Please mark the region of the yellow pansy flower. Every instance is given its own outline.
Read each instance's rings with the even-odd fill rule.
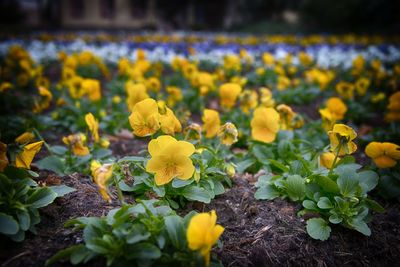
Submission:
[[[236,127],[233,123],[229,122],[226,123],[220,127],[219,131],[218,136],[220,139],[222,144],[229,146],[238,141],[238,131]]]
[[[182,180],[186,180],[191,178],[195,170],[195,168],[190,157],[195,152],[195,148],[191,143],[184,141],[178,141],[174,138],[168,135],[164,135],[150,141],[148,148],[151,158],[147,163],[146,167],[146,171],[155,174],[155,181],[156,185],[163,185],[169,183],[174,177]]]
[[[293,128],[292,124],[294,117],[296,113],[291,109],[291,107],[284,104],[281,104],[276,107],[276,109],[280,115],[281,129],[284,130],[292,130]]]
[[[332,130],[333,125],[337,122],[336,121],[335,117],[331,111],[327,108],[323,109],[319,109],[319,112],[321,116],[322,123],[322,127],[323,127],[325,131],[329,131]]]
[[[15,165],[16,167],[30,169],[30,165],[34,157],[40,150],[44,142],[45,141],[37,141],[39,142],[32,143],[24,146],[22,150],[16,157],[15,161]]]
[[[221,225],[216,224],[217,216],[214,210],[209,213],[200,213],[193,216],[189,222],[186,234],[189,248],[192,250],[199,251],[203,257],[205,262],[205,266],[209,267],[210,261],[210,253],[213,246],[218,240],[222,233],[223,233],[224,229]]]
[[[148,98],[141,101],[136,104],[133,108],[132,113],[129,117],[129,121],[135,135],[142,137],[154,134],[160,129],[160,124],[158,107],[157,103],[154,99]]]
[[[200,125],[196,123],[190,123],[184,130],[185,140],[201,140],[202,133],[202,129]]]
[[[330,141],[330,151],[336,153],[340,156],[341,156],[354,153],[357,149],[356,144],[352,141],[355,139],[357,135],[355,131],[350,127],[346,125],[342,124],[335,124],[332,130],[328,132],[329,137]]]
[[[103,199],[108,202],[111,202],[111,198],[107,191],[107,181],[111,178],[112,174],[113,165],[111,164],[107,164],[101,165],[98,161],[94,160],[93,160],[90,167],[94,182],[96,183],[99,188],[99,191]]]
[[[244,90],[240,96],[240,107],[242,111],[246,114],[249,114],[250,110],[254,109],[258,104],[258,95],[256,91],[252,90]]]
[[[230,109],[235,105],[237,98],[240,94],[242,90],[241,86],[235,83],[226,83],[222,85],[221,84],[219,91],[220,102],[221,106],[225,108]]]
[[[363,78],[359,78],[356,82],[355,85],[357,92],[360,96],[364,96],[365,95],[367,90],[370,85],[370,80],[367,78],[361,77]]]
[[[388,168],[393,167],[397,164],[397,160],[399,160],[400,158],[400,146],[397,145],[392,143],[386,142],[380,143],[382,142],[370,142],[366,147],[365,152],[368,157],[372,158],[375,164],[378,168]]]
[[[0,172],[2,172],[9,163],[7,156],[7,145],[1,142],[0,143]]]
[[[31,132],[24,132],[24,133],[18,136],[15,140],[15,142],[20,143],[18,144],[23,144],[31,142],[35,137],[35,135]]]
[[[83,92],[88,96],[91,101],[97,101],[101,99],[101,94],[100,81],[95,79],[83,79],[81,86]]]
[[[211,138],[217,135],[218,132],[220,127],[220,119],[219,114],[216,110],[208,109],[204,109],[202,120],[204,124],[203,125],[203,130],[207,133],[205,134],[206,138]]]
[[[85,121],[92,135],[94,141],[97,142],[100,140],[99,133],[98,134],[99,126],[99,122],[97,121],[92,113],[89,113],[85,115]]]
[[[125,83],[125,89],[127,93],[127,100],[126,100],[129,110],[132,111],[134,106],[139,102],[145,99],[149,98],[146,87],[144,84],[140,83],[135,84],[133,81],[129,81]]]
[[[167,102],[169,106],[173,107],[175,104],[183,99],[183,95],[182,94],[181,89],[175,86],[167,86],[166,90],[168,94]]]
[[[345,114],[347,111],[347,107],[346,105],[340,98],[336,97],[332,97],[328,99],[325,104],[327,109],[330,111],[333,117],[333,119],[337,120],[341,120],[343,119]]]
[[[354,91],[355,87],[354,84],[347,82],[341,81],[343,82],[339,82],[336,86],[336,90],[338,94],[339,93],[343,98],[348,99],[353,99],[354,95]]]
[[[261,92],[260,101],[262,106],[267,107],[273,107],[275,105],[275,101],[274,101],[272,93],[268,88],[263,87],[261,88],[260,89],[260,94]]]
[[[259,107],[255,109],[251,123],[251,131],[253,139],[267,143],[273,142],[279,129],[280,118],[279,114],[276,110],[272,108]]]
[[[86,136],[80,133],[76,134],[75,134],[64,137],[63,138],[62,140],[64,144],[68,145],[74,154],[78,156],[84,156],[90,153],[89,149],[88,147],[84,145],[84,143],[86,140]]]
[[[325,152],[321,154],[319,159],[320,165],[328,169],[332,169],[331,168],[334,162],[335,156],[335,154],[331,152]],[[338,159],[340,159],[339,157]]]
[[[173,135],[178,132],[182,132],[182,127],[180,122],[176,117],[173,111],[167,107],[165,107],[165,113],[163,114],[160,113],[159,121],[160,121],[161,128],[162,132],[169,135]]]

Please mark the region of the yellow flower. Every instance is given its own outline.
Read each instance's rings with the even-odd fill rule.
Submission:
[[[9,163],[7,156],[7,145],[1,142],[0,143],[0,172],[4,171],[5,168]]]
[[[184,130],[185,140],[200,140],[201,138],[202,129],[200,125],[196,123],[190,123]]]
[[[92,135],[94,141],[97,143],[100,139],[98,131],[99,129],[99,123],[95,118],[92,113],[89,113],[85,115],[85,121]]]
[[[320,165],[328,169],[330,169],[332,166],[335,158],[335,154],[331,152],[325,152],[321,154],[319,159]]]
[[[205,134],[206,138],[211,138],[217,135],[218,132],[220,127],[220,119],[219,114],[217,111],[210,109],[204,109],[202,120],[204,124],[202,129],[207,133]]]
[[[38,101],[36,98],[34,101],[34,106],[33,111],[34,113],[38,113],[48,108],[53,97],[52,93],[46,88],[44,87],[39,87],[38,90],[39,94],[41,97],[42,98]]]
[[[200,91],[200,95],[204,96],[205,95],[211,90],[214,88],[214,79],[212,75],[210,73],[206,72],[198,72],[194,75],[194,79],[193,83]]]
[[[103,199],[108,202],[111,202],[111,198],[107,191],[107,182],[110,178],[112,175],[112,164],[107,164],[101,165],[98,161],[94,160],[93,160],[90,167],[94,182],[96,183],[99,188],[99,191]]]
[[[385,99],[386,97],[385,93],[381,92],[382,93],[379,93],[371,95],[370,101],[373,103],[377,103]]]
[[[101,94],[100,83],[98,80],[94,79],[83,79],[81,86],[82,87],[82,91],[88,96],[91,101],[97,101],[101,99]]]
[[[112,102],[115,104],[119,104],[121,101],[121,97],[117,95],[116,95],[112,98]]]
[[[155,92],[159,92],[161,87],[161,83],[159,79],[156,77],[150,77],[150,78],[146,80],[146,87]]]
[[[160,127],[159,115],[157,102],[154,99],[148,98],[141,101],[136,104],[133,108],[132,113],[129,117],[129,121],[135,135],[142,137],[146,136],[151,135],[157,132]]]
[[[336,90],[338,94],[339,93],[343,98],[348,99],[353,99],[354,95],[354,91],[355,87],[352,83],[341,81],[343,82],[339,82],[336,86]]]
[[[195,148],[191,143],[184,141],[178,141],[174,138],[168,135],[164,135],[150,141],[148,148],[151,158],[147,163],[146,167],[146,171],[155,174],[155,181],[156,185],[163,185],[169,183],[174,177],[182,180],[186,180],[191,178],[195,170],[194,166],[190,157],[195,152]]]
[[[181,132],[182,131],[182,127],[180,122],[176,117],[173,111],[167,107],[165,105],[165,113],[163,114],[160,113],[159,122],[160,120],[161,129],[164,133],[169,135],[173,135],[177,132]]]
[[[223,60],[224,60],[224,64],[223,65],[225,70],[232,71],[240,71],[241,69],[241,63],[240,59],[237,55],[231,54],[230,55],[226,55]]]
[[[241,86],[235,83],[226,83],[222,85],[221,84],[219,91],[220,100],[221,106],[230,109],[235,105],[237,97],[239,96],[242,90]]]
[[[311,65],[313,60],[311,56],[305,52],[300,52],[298,55],[299,60],[302,65],[307,66]]]
[[[21,152],[16,156],[15,165],[16,167],[30,169],[30,165],[34,157],[39,151],[43,145],[44,141],[37,141],[39,142],[32,143],[24,146],[22,152]]]
[[[221,143],[225,145],[229,146],[238,141],[238,132],[236,126],[232,123],[228,122],[221,126],[219,130],[218,136],[221,140]]]
[[[110,145],[110,141],[104,138],[101,138],[100,141],[100,143],[99,143],[101,147],[106,148],[108,148]]]
[[[340,157],[347,154],[351,154],[357,150],[357,146],[356,145],[353,141],[356,137],[357,135],[355,131],[350,127],[346,125],[342,124],[335,124],[332,130],[328,132],[329,137],[330,141],[330,151],[336,153],[338,152]],[[337,150],[340,149],[339,151]]]
[[[362,78],[364,77],[360,78],[356,81],[355,85],[357,92],[360,96],[364,96],[365,95],[367,90],[370,85],[370,80],[367,78]]]
[[[277,85],[277,89],[279,90],[283,90],[289,87],[290,85],[290,79],[288,77],[281,75],[278,76]]]
[[[291,130],[293,129],[293,125],[292,125],[294,117],[295,117],[296,113],[288,106],[284,104],[281,104],[276,107],[276,109],[280,115],[281,129],[284,130]]]
[[[20,144],[25,144],[31,142],[35,137],[35,135],[31,132],[24,132],[24,133],[18,136],[15,140],[15,142],[19,143]]]
[[[389,98],[389,102],[387,107],[388,111],[388,112],[385,117],[386,122],[400,121],[400,91],[393,93]]]
[[[263,87],[261,88],[260,89],[261,94],[260,101],[262,106],[267,107],[273,107],[275,105],[275,101],[274,101],[272,93],[268,88]]]
[[[250,110],[255,108],[258,104],[258,95],[256,91],[252,90],[244,90],[240,96],[240,106],[242,110],[245,114],[249,114]]]
[[[336,97],[330,97],[326,102],[326,108],[330,111],[332,115],[334,120],[341,120],[343,119],[345,114],[347,111],[347,107],[346,105],[340,98]]]
[[[273,55],[269,53],[265,52],[264,54],[263,52],[262,59],[264,64],[268,66],[272,66],[273,65],[275,60]]]
[[[150,97],[147,93],[147,90],[144,84],[139,83],[137,84],[133,83],[133,81],[127,81],[125,85],[125,89],[127,93],[128,97],[127,98],[127,104],[130,111],[132,111],[134,106],[141,101]]]
[[[173,86],[168,86],[166,89],[168,96],[167,101],[168,105],[172,107],[176,105],[175,104],[183,99],[183,96],[180,88]]]
[[[397,160],[399,160],[400,158],[400,146],[397,145],[392,143],[386,142],[381,143],[379,142],[370,142],[366,147],[365,152],[368,157],[372,158],[375,164],[378,168],[388,168],[393,167],[397,164]]]
[[[13,84],[12,84],[8,82],[2,82],[0,85],[0,91],[1,93],[11,89],[14,88]]]
[[[322,127],[327,131],[333,130],[332,129],[333,125],[337,122],[336,121],[335,117],[331,111],[327,108],[323,109],[319,109],[319,112],[321,116],[322,122]]]
[[[206,265],[208,267],[210,263],[210,252],[213,246],[218,240],[222,233],[223,233],[224,229],[221,225],[216,224],[217,216],[214,210],[209,213],[201,213],[193,216],[190,221],[188,225],[186,236],[188,241],[188,245],[191,250],[199,251],[203,257]]]
[[[255,109],[251,123],[251,131],[253,139],[267,143],[273,142],[275,140],[277,132],[279,131],[279,121],[280,119],[279,114],[276,110],[272,108],[259,107]]]
[[[80,133],[76,134],[75,134],[64,137],[63,138],[62,140],[64,144],[68,145],[74,154],[78,156],[84,156],[88,154],[90,152],[88,147],[84,145],[84,143],[86,140],[86,136]]]

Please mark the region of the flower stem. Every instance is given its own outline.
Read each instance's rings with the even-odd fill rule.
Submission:
[[[330,169],[329,174],[331,174],[332,173],[334,168],[335,168],[336,163],[339,156],[340,151],[342,146],[342,142],[340,141],[336,151],[336,154],[334,160]]]
[[[116,189],[117,189],[118,199],[121,205],[124,205],[125,203],[124,197],[121,188],[120,190],[119,182],[115,175],[113,175],[113,179]]]

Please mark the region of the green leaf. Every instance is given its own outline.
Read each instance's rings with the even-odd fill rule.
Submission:
[[[44,207],[52,203],[57,196],[57,194],[51,190],[52,189],[46,187],[42,187],[35,190],[35,191],[27,200],[27,204],[30,204],[31,208],[39,208]]]
[[[11,216],[4,213],[0,213],[0,233],[2,233],[8,235],[12,235],[17,234],[19,230],[19,226],[17,221]]]
[[[206,203],[210,203],[211,201],[210,194],[204,189],[197,186],[188,186],[187,188],[186,186],[182,192],[182,195],[187,199],[201,202]]]
[[[92,154],[93,154],[93,158],[99,159],[103,159],[112,155],[112,151],[108,149],[102,148],[94,150]]]
[[[58,186],[50,186],[49,188],[54,191],[57,195],[57,197],[61,197],[72,192],[76,191],[76,189],[65,185],[60,185]]]
[[[51,146],[51,148],[50,148],[53,153],[62,156],[60,155],[64,155],[68,150],[67,148],[63,146],[55,145],[56,146]]]
[[[174,188],[178,188],[183,187],[190,184],[195,180],[193,179],[183,180],[176,178],[174,178],[172,182],[172,187]]]
[[[366,202],[369,208],[376,212],[379,212],[380,213],[385,211],[385,209],[377,202],[371,199],[367,199],[369,198],[365,199]]]
[[[158,247],[150,243],[138,243],[140,244],[136,244],[131,247],[129,253],[125,256],[129,259],[156,259],[160,257],[161,257],[161,252]]]
[[[307,225],[306,228],[308,233],[312,238],[324,241],[328,239],[330,235],[331,229],[328,224],[324,219],[320,218],[312,218],[307,221]]]
[[[341,194],[346,197],[351,197],[355,195],[359,186],[358,178],[358,174],[353,170],[349,169],[349,171],[347,172],[340,173],[337,181]]]
[[[250,167],[254,164],[256,163],[254,159],[248,159],[243,161],[242,161],[238,163],[237,164],[237,171],[239,174],[243,173]]]
[[[174,246],[176,248],[180,249],[184,247],[186,238],[184,229],[181,217],[180,217],[176,215],[172,215],[165,218],[165,224],[168,235],[171,242]]]
[[[302,203],[303,207],[309,210],[317,210],[317,206],[315,202],[310,200],[304,200]]]
[[[356,219],[352,219],[354,220],[349,220],[348,224],[355,230],[367,236],[369,236],[371,235],[371,231],[367,224],[362,220]]]
[[[280,196],[279,192],[271,185],[264,185],[257,189],[257,190],[255,193],[255,198],[259,200],[271,200],[276,198]]]
[[[27,211],[23,211],[19,210],[21,211],[17,211],[17,216],[21,230],[26,231],[30,228],[30,226],[31,222],[29,213]]]
[[[367,171],[363,171],[358,173],[358,180],[364,194],[365,194],[375,188],[378,183],[379,179],[379,177],[375,172],[368,170]]]
[[[143,157],[133,156],[127,156],[125,157],[124,157],[118,160],[118,162],[142,162],[146,160],[147,159]]]
[[[45,266],[45,267],[50,266],[59,261],[66,258],[70,257],[72,253],[76,251],[81,250],[86,247],[82,244],[78,244],[80,245],[74,245],[65,249],[61,250],[54,255],[49,259],[46,261]]]
[[[314,181],[325,191],[329,193],[339,193],[339,188],[336,182],[331,179],[328,177],[317,175],[319,176],[315,176]]]
[[[334,224],[338,224],[342,222],[343,221],[343,217],[342,219],[338,214],[335,213],[333,214],[329,217],[329,221]]]
[[[292,175],[287,177],[286,181],[284,181],[284,187],[285,185],[286,192],[290,199],[293,201],[303,200],[305,196],[306,191],[305,182],[303,178],[301,176],[297,175]]]
[[[270,164],[271,165],[277,168],[283,172],[289,172],[289,168],[287,167],[283,164],[278,161],[277,161],[273,159],[268,159],[268,161]]]
[[[329,199],[330,198],[325,197],[321,197],[318,202],[317,204],[319,208],[324,209],[329,209],[333,208],[333,205]]]
[[[64,175],[66,173],[64,173],[66,168],[65,164],[59,157],[55,156],[49,156],[42,159],[37,162],[36,163],[39,169],[43,169],[52,171],[60,175]]]
[[[144,240],[146,240],[152,235],[148,232],[147,232],[144,226],[140,224],[135,224],[131,229],[131,231],[127,234],[126,238],[126,242],[129,244],[134,244]]]

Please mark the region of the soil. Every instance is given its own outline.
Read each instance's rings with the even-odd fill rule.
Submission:
[[[186,209],[209,210],[216,210],[218,217],[218,222],[226,228],[222,237],[223,247],[214,250],[225,266],[284,266],[289,265],[306,266],[340,266],[344,265],[363,266],[367,265],[376,266],[393,266],[397,264],[400,253],[400,203],[379,202],[386,207],[386,212],[375,216],[370,225],[373,233],[370,237],[366,237],[352,230],[348,230],[342,227],[333,227],[330,239],[324,242],[314,240],[309,237],[305,231],[305,220],[296,215],[300,208],[298,204],[279,199],[272,201],[255,201],[254,196],[254,177],[250,175],[246,175],[239,177],[235,177],[233,187],[207,205],[193,204]],[[98,216],[105,215],[111,209],[117,206],[117,202],[108,204],[103,201],[97,191],[96,187],[87,176],[76,174],[60,178],[47,172],[41,172],[42,181],[49,184],[62,182],[75,188],[76,191],[57,200],[49,206],[41,210],[42,221],[38,226],[38,235],[28,234],[26,240],[22,243],[13,243],[3,237],[0,244],[1,251],[0,256],[1,266],[43,266],[46,260],[59,250],[82,241],[81,233],[68,228],[62,226],[68,219],[83,216]],[[105,262],[100,260],[91,262],[85,266],[105,266]],[[62,262],[56,266],[71,266],[69,262]]]

